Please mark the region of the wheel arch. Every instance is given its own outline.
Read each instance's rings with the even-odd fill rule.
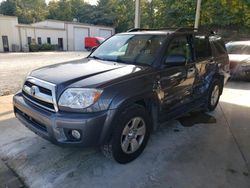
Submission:
[[[115,106],[113,105],[111,109],[114,111],[111,118],[112,119],[108,118],[107,117],[108,121],[107,123],[106,121],[102,131],[99,143],[102,144],[109,142],[112,137],[112,131],[118,119],[119,115],[120,114],[124,111],[131,106],[135,105],[139,105],[145,108],[148,113],[149,113],[151,122],[151,130],[155,130],[157,126],[158,110],[158,102],[156,96],[152,95],[145,95],[143,96],[139,96],[129,97],[121,101]]]
[[[219,80],[220,86],[221,86],[220,95],[222,94],[224,86],[224,79],[225,79],[224,75],[217,73],[215,74],[213,79],[215,79]]]

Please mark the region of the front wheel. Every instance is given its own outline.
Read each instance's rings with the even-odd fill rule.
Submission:
[[[222,89],[222,86],[220,82],[218,81],[220,80],[214,80],[211,84],[209,88],[208,95],[207,106],[206,104],[208,111],[214,111],[218,104],[220,97]]]
[[[102,150],[105,156],[113,159],[119,163],[125,164],[137,158],[143,151],[146,145],[149,138],[150,132],[150,121],[149,116],[144,107],[137,105],[132,106],[127,109],[117,117],[118,120],[114,126],[112,137],[110,142],[102,147]]]

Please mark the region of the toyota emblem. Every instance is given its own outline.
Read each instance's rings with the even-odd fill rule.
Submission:
[[[35,96],[39,89],[37,86],[32,86],[30,89],[30,94],[33,96]]]

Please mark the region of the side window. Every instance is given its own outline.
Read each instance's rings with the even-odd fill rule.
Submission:
[[[167,64],[171,62],[177,61],[190,62],[192,61],[191,48],[189,43],[188,42],[187,37],[183,36],[179,37],[178,37],[172,40],[167,50],[166,55],[165,64]]]
[[[208,38],[204,36],[195,36],[194,41],[194,45],[196,57],[196,59],[205,59],[211,57],[212,54],[210,44]]]
[[[222,40],[218,40],[216,41],[212,41],[211,44],[212,45],[214,49],[214,53],[216,56],[220,56],[228,53],[227,52],[224,42]]]

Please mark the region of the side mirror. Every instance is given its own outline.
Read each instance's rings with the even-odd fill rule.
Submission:
[[[93,53],[97,48],[97,46],[96,46],[91,49],[91,53]]]
[[[165,63],[165,65],[170,66],[184,66],[186,62],[186,57],[182,55],[170,55],[166,58]]]

